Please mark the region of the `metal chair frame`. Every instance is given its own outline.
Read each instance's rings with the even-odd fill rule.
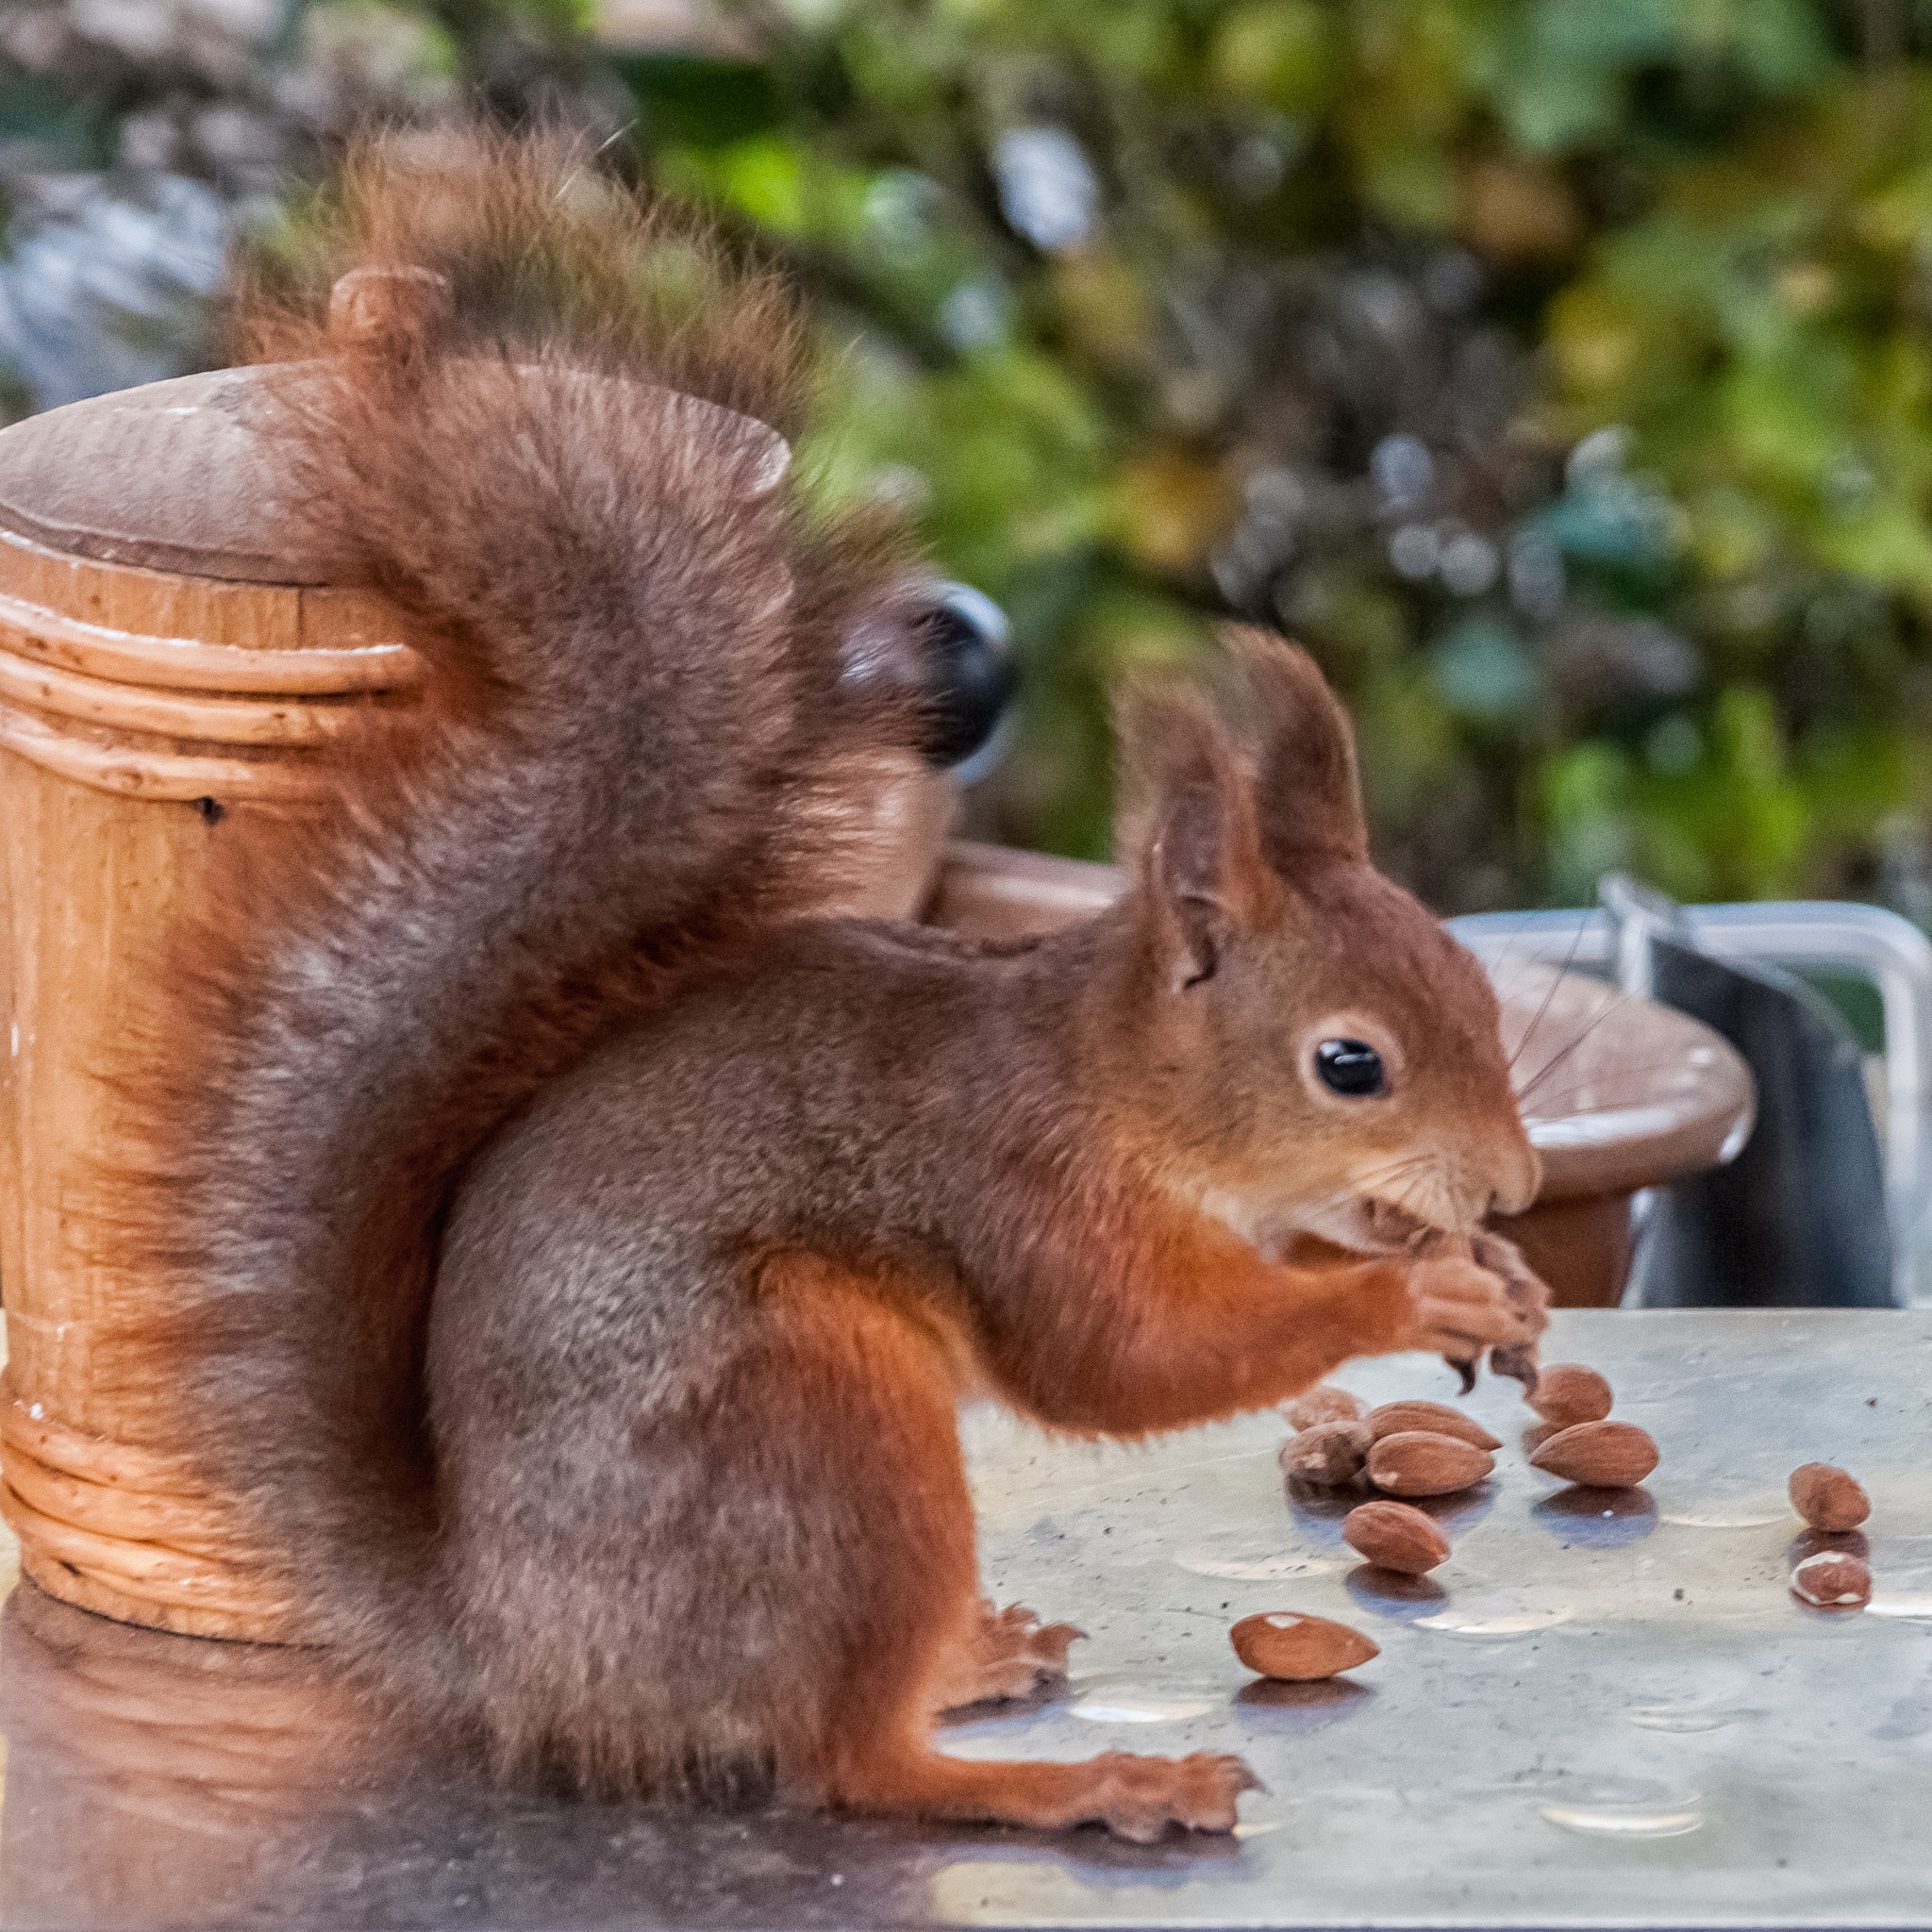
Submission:
[[[1851,972],[1870,979],[1880,996],[1884,1018],[1885,1173],[1895,1279],[1902,1301],[1932,1306],[1932,1278],[1922,1283],[1923,1258],[1932,1247],[1932,941],[1907,920],[1882,908],[1847,902],[1773,902],[1680,908],[1681,927],[1700,949],[1721,960]],[[1635,954],[1642,937],[1641,925],[1623,922],[1626,957],[1618,957],[1619,927],[1603,909],[1467,915],[1448,922],[1450,929],[1494,972],[1518,958],[1524,963],[1562,962],[1585,969],[1607,969],[1627,991],[1643,991],[1642,968]]]

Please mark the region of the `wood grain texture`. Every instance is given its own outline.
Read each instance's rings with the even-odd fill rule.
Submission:
[[[286,1609],[218,1500],[199,1491],[164,1444],[139,1441],[142,1410],[110,1387],[115,1341],[130,1290],[89,1257],[90,1177],[114,1148],[116,1045],[160,932],[194,899],[227,808],[300,801],[317,791],[319,749],[368,694],[408,681],[413,661],[392,615],[372,597],[201,581],[66,557],[11,537],[0,541],[0,1281],[5,1285],[10,1356],[0,1410],[0,1510],[21,1538],[23,1570],[52,1593],[108,1616],[196,1635],[274,1639]]]

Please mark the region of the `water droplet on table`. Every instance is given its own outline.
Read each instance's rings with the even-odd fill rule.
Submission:
[[[1692,1699],[1634,1707],[1624,1713],[1627,1721],[1640,1728],[1668,1734],[1700,1734],[1725,1728],[1749,1713],[1738,1707],[1721,1705],[1709,1699]]]
[[[1469,1636],[1509,1637],[1534,1633],[1569,1622],[1577,1613],[1573,1604],[1541,1600],[1521,1593],[1483,1592],[1454,1596],[1448,1607],[1439,1613],[1416,1619],[1414,1627]]]
[[[1072,1707],[1071,1715],[1081,1720],[1097,1723],[1141,1724],[1179,1722],[1205,1714],[1216,1707],[1214,1699],[1191,1696],[1129,1684],[1091,1688]]]
[[[1932,1591],[1908,1592],[1883,1591],[1875,1593],[1864,1607],[1866,1613],[1883,1617],[1912,1619],[1932,1619]]]
[[[1576,1833],[1629,1839],[1674,1838],[1698,1830],[1706,1821],[1694,1805],[1675,1805],[1637,1802],[1593,1802],[1547,1801],[1539,1806],[1540,1814],[1550,1823]]]
[[[1707,1487],[1690,1498],[1666,1498],[1657,1512],[1660,1523],[1701,1529],[1742,1529],[1792,1521],[1793,1515],[1785,1491],[1759,1487],[1728,1493]]]

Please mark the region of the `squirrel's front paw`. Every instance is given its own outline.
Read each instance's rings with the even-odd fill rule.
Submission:
[[[1524,1338],[1507,1346],[1496,1346],[1490,1357],[1492,1374],[1516,1379],[1524,1385],[1525,1396],[1534,1394],[1538,1376],[1538,1341],[1547,1326],[1550,1288],[1532,1271],[1514,1243],[1486,1231],[1474,1238],[1473,1252],[1477,1264],[1504,1279],[1509,1299],[1524,1319],[1526,1330]],[[1457,1363],[1473,1384],[1474,1363]]]
[[[1414,1261],[1407,1276],[1413,1334],[1401,1346],[1442,1355],[1454,1361],[1472,1361],[1491,1346],[1509,1348],[1532,1341],[1547,1321],[1541,1307],[1524,1307],[1512,1292],[1509,1280],[1463,1257],[1443,1257]]]

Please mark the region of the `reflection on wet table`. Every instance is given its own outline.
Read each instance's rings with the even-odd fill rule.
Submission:
[[[160,1636],[105,1623],[21,1588],[0,1622],[0,1715],[8,1746],[0,1840],[0,1914],[8,1927],[462,1926],[1924,1924],[1932,1897],[1932,1313],[1562,1314],[1548,1353],[1599,1366],[1664,1458],[1641,1492],[1568,1491],[1525,1466],[1516,1385],[1485,1380],[1467,1407],[1507,1440],[1489,1484],[1430,1506],[1456,1546],[1441,1570],[1402,1585],[1363,1570],[1339,1537],[1345,1503],[1284,1497],[1274,1457],[1285,1425],[1258,1417],[1133,1449],[1056,1443],[990,1413],[968,1419],[989,1589],[1089,1630],[1064,1698],[965,1715],[945,1731],[946,1749],[985,1757],[1239,1749],[1270,1787],[1245,1799],[1240,1835],[1132,1847],[1106,1838],[836,1822],[767,1808],[708,1815],[485,1791],[342,1696],[312,1656]],[[1814,1612],[1788,1595],[1788,1567],[1806,1547],[1783,1492],[1791,1467],[1817,1458],[1854,1469],[1875,1506],[1864,1531],[1877,1591],[1866,1612]],[[1344,1679],[1302,1687],[1257,1682],[1236,1662],[1224,1633],[1239,1616],[1272,1607],[1339,1617],[1374,1636],[1383,1654]],[[1453,1396],[1455,1376],[1439,1362],[1411,1357],[1352,1366],[1336,1378],[1370,1399]]]

